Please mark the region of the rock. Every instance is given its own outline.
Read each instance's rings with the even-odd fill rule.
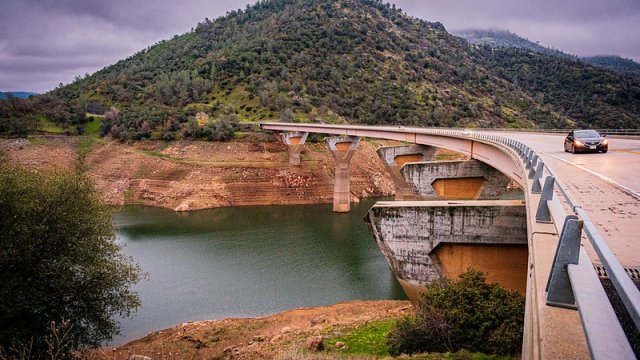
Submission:
[[[282,340],[282,335],[278,334],[275,335],[271,338],[269,342],[272,344],[273,344],[277,343],[281,338]]]
[[[132,355],[130,356],[129,356],[128,360],[151,360],[153,359],[147,356],[139,355]]]
[[[312,338],[310,338],[307,342],[307,349],[310,351],[316,352],[320,352],[325,350],[325,347],[322,336],[316,336]]]
[[[175,208],[175,211],[179,212],[180,211],[188,211],[190,209],[190,205],[188,203],[184,202],[179,205],[179,206]]]
[[[265,341],[265,338],[263,336],[259,336],[257,335],[253,337],[252,341],[255,342],[261,342]]]
[[[232,346],[226,347],[223,351],[224,354],[228,354],[226,355],[232,354],[236,355],[240,353],[240,351],[237,346]]]
[[[348,350],[348,346],[343,342],[336,342],[334,346],[336,349],[341,350]]]
[[[314,318],[310,320],[310,325],[312,326],[318,324],[323,323],[326,321],[325,318],[327,316],[323,315],[321,315],[319,316]]]

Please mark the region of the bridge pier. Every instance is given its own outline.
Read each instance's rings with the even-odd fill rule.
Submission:
[[[407,162],[421,162],[434,160],[438,149],[437,147],[416,144],[409,146],[395,146],[381,147],[377,149],[377,153],[391,177],[394,183],[395,189],[395,200],[399,201],[406,200],[410,200],[414,199],[414,189],[408,184],[400,170]]]
[[[488,282],[498,281],[508,288],[517,290],[522,293],[526,292],[527,270],[527,230],[526,209],[522,200],[477,200],[475,201],[423,201],[379,202],[366,214],[365,219],[379,247],[410,300],[415,303],[426,285],[441,277],[455,278],[469,267],[488,273]]]
[[[349,212],[351,196],[350,187],[350,169],[349,167],[351,159],[360,141],[360,137],[346,136],[340,137],[329,137],[324,140],[335,161],[336,165],[333,204],[333,212]]]
[[[300,155],[305,143],[308,136],[308,132],[287,132],[281,134],[282,139],[284,143],[288,146],[289,152],[289,163],[296,166],[301,164],[301,160]]]
[[[406,163],[399,171],[413,194],[415,200],[440,199],[446,200],[461,199],[481,199],[485,200],[502,198],[506,192],[511,180],[495,168],[477,160],[463,160],[459,161],[439,161],[415,163]]]

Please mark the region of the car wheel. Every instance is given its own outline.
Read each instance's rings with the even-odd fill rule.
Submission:
[[[563,145],[564,152],[568,152],[567,147],[565,142]]]
[[[605,149],[603,150],[602,151],[603,154],[608,152],[608,149]]]

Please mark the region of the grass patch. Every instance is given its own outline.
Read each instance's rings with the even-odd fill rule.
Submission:
[[[94,138],[88,136],[84,136],[79,139],[77,147],[77,154],[79,159],[84,159],[85,156],[90,152],[92,147],[93,147],[94,142]]]
[[[386,343],[386,336],[394,325],[396,320],[385,320],[383,321],[373,322],[358,328],[340,337],[327,340],[327,344],[333,349],[337,342],[342,342],[349,346],[347,350],[341,351],[341,353],[349,355],[364,355],[389,356],[388,349]]]
[[[99,134],[100,129],[101,117],[94,115],[90,116],[91,120],[85,124],[85,133],[88,135],[95,135]]]
[[[43,132],[50,134],[64,134],[66,129],[62,126],[58,124],[56,124],[47,120],[41,120],[41,124],[42,126],[41,128]]]

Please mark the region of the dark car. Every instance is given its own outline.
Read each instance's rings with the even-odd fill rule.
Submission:
[[[606,153],[608,150],[608,140],[606,139],[606,135],[600,135],[596,130],[574,130],[569,133],[564,142],[564,151],[573,153],[580,152],[599,152]]]

